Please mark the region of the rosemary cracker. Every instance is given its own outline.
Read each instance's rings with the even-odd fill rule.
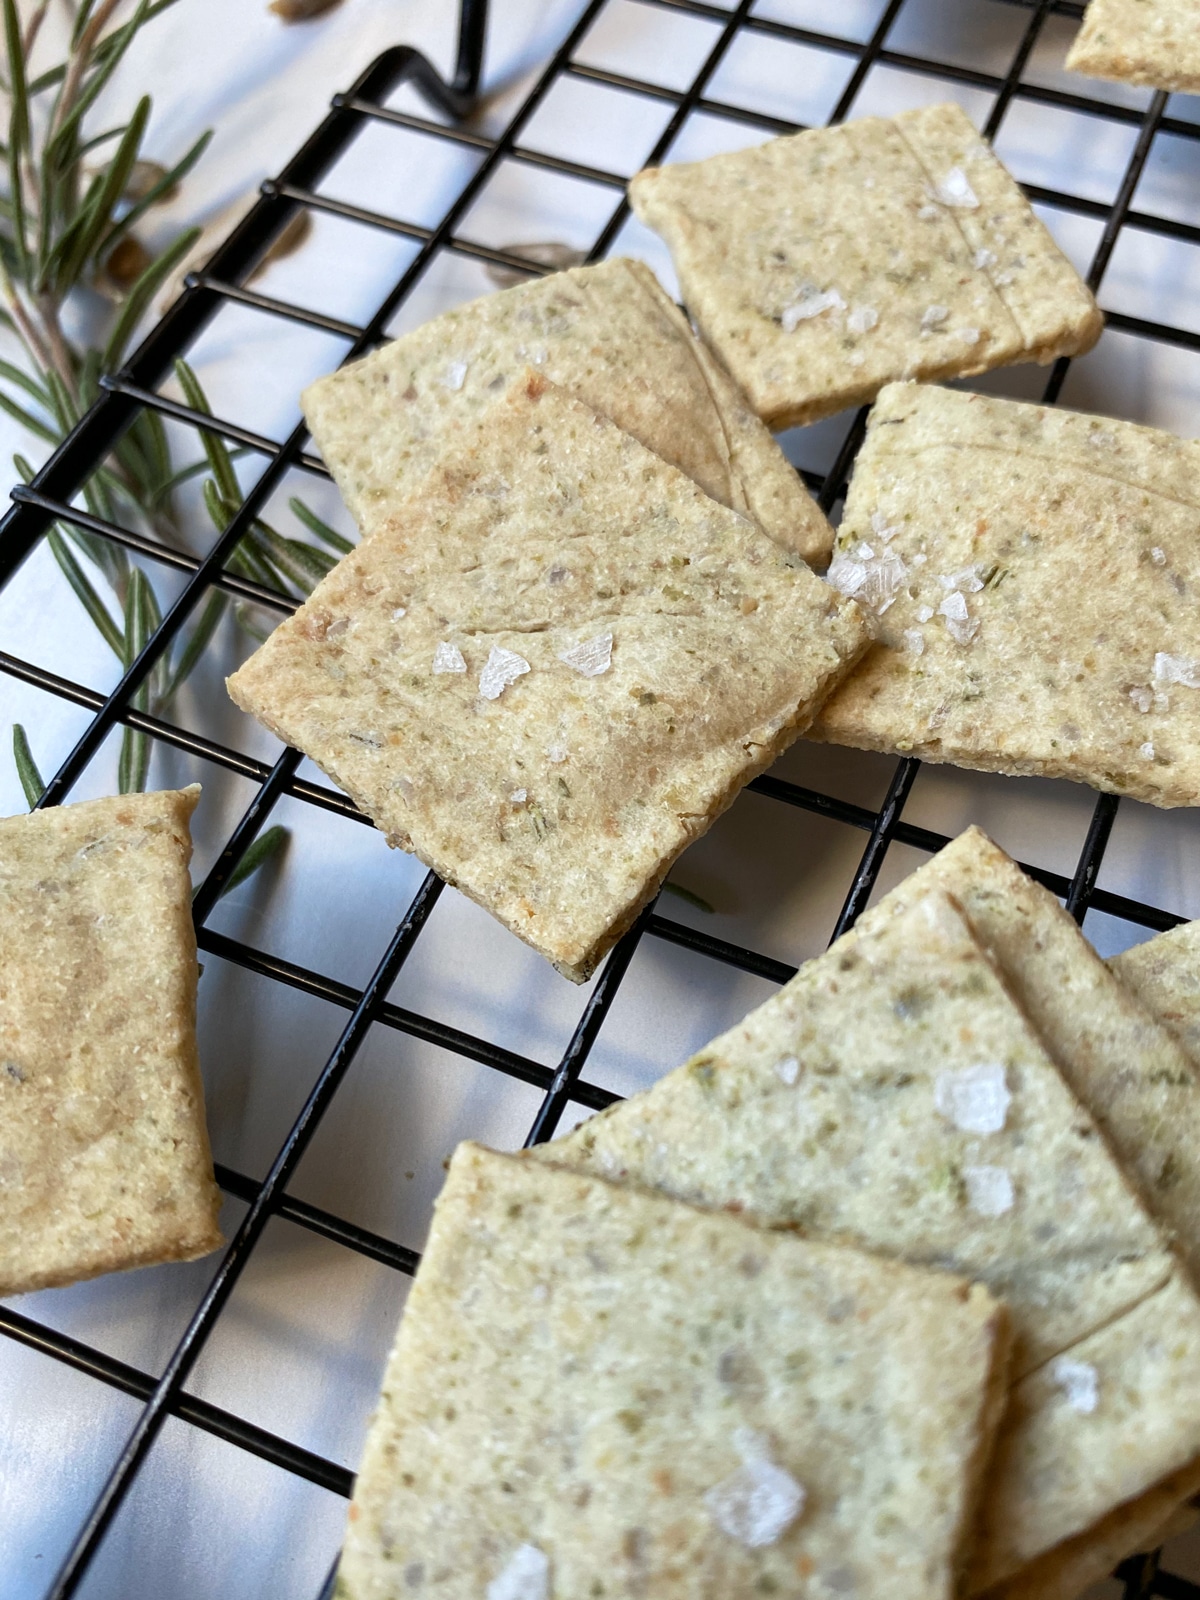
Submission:
[[[813,738],[998,772],[1063,777],[1167,807],[1200,803],[1200,616],[1194,599],[1200,576],[1200,444],[1133,424],[927,386],[897,384],[880,393],[854,474],[828,580],[843,593],[853,593],[878,616],[878,646],[822,711]]]
[[[451,442],[422,490],[323,580],[311,597],[228,682],[236,702],[317,762],[399,847],[412,850],[575,980],[582,981],[655,891],[675,859],[794,738],[868,641],[861,614],[749,521],[706,497],[691,480],[589,408],[531,373]]]
[[[556,273],[458,307],[312,385],[301,397],[306,419],[348,506],[364,533],[371,533],[399,509],[437,463],[447,432],[470,422],[531,365],[695,480],[714,499],[755,519],[769,535],[821,567],[828,561],[833,532],[774,440],[645,265],[624,257]]]
[[[1134,994],[1143,1006],[1171,1031],[1192,1063],[1200,1066],[1200,922],[1193,921],[1179,925],[1112,958],[1108,964],[1123,986]],[[1198,1207],[1196,1231],[1200,1234],[1200,1211]]]
[[[984,1533],[972,1567],[971,1592],[989,1589],[1200,1456],[1199,1309],[1164,1241],[949,897],[934,889],[906,910],[846,936],[741,1024],[644,1094],[602,1114],[535,1155],[659,1189],[693,1203],[743,1208],[748,1216],[976,1276],[1007,1301],[1013,1318],[1016,1410],[1002,1429],[1005,1454],[985,1486]],[[1140,1353],[1129,1329],[1144,1329],[1144,1305],[1179,1337]],[[1105,1430],[1120,1413],[1122,1445],[1111,1453],[1094,1451],[1097,1417]],[[1137,1395],[1159,1408],[1131,1429],[1125,1397]],[[1177,1383],[1178,1404],[1169,1409],[1156,1400],[1164,1382]],[[1100,1386],[1088,1408],[1088,1380]]]
[[[1043,362],[1088,350],[1099,336],[1103,320],[1092,296],[1029,206],[1021,191],[957,105],[945,104],[780,137],[754,148],[641,172],[629,184],[630,201],[640,219],[663,236],[671,251],[685,302],[706,337],[769,426],[787,428],[870,400],[887,382],[904,377],[933,379],[976,373],[1021,360]]]
[[[905,911],[933,887],[951,894],[964,910],[976,936],[1000,970],[1009,989],[1072,1090],[1094,1118],[1125,1171],[1134,1179],[1148,1207],[1169,1229],[1196,1282],[1200,1284],[1200,1078],[1185,1050],[1164,1024],[1164,1006],[1129,976],[1139,963],[1137,951],[1116,960],[1110,972],[1055,896],[1028,876],[978,828],[971,827],[904,881],[861,918],[858,930],[868,930]],[[1142,968],[1154,972],[1154,940],[1138,948]]]
[[[196,948],[191,915],[189,819],[200,793],[196,788],[96,800],[0,819],[0,1191],[0,1295],[82,1280],[105,1272],[203,1255],[221,1244],[195,1037]]]
[[[1091,0],[1066,60],[1067,68],[1090,76],[1177,91],[1194,92],[1200,89],[1200,3],[1196,0]]]
[[[355,1489],[337,1589],[340,1600],[394,1600],[428,1590],[454,1600],[526,1600],[644,1594],[663,1600],[796,1592],[912,1600],[951,1600],[982,1466],[991,1443],[1005,1336],[1004,1312],[979,1285],[776,1233],[586,1176],[465,1145],[456,1152],[392,1355]]]

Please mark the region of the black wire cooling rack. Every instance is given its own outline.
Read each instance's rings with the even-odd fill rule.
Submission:
[[[114,690],[106,695],[2,652],[0,671],[91,712],[86,730],[46,788],[41,805],[62,803],[120,724],[257,784],[257,791],[195,896],[199,948],[262,977],[322,999],[349,1013],[344,1029],[262,1183],[218,1165],[222,1188],[248,1204],[243,1220],[160,1377],[155,1378],[9,1308],[0,1307],[0,1332],[145,1403],[138,1420],[46,1598],[62,1600],[76,1592],[161,1427],[172,1416],[338,1494],[349,1495],[353,1479],[347,1469],[188,1393],[185,1386],[271,1216],[279,1216],[404,1274],[415,1271],[416,1253],[288,1194],[289,1181],[370,1029],[378,1023],[434,1044],[543,1091],[527,1143],[551,1138],[569,1102],[596,1111],[617,1097],[581,1076],[641,939],[662,939],[771,981],[786,982],[794,967],[671,920],[652,905],[611,953],[555,1069],[389,1001],[387,996],[423,931],[443,886],[432,873],[425,878],[362,990],[264,953],[207,926],[222,890],[282,796],[365,822],[346,797],[296,775],[301,756],[289,749],[271,766],[136,707],[137,691],[211,587],[286,614],[295,601],[227,570],[227,562],[271,493],[290,469],[324,474],[298,426],[282,445],[174,402],[157,391],[173,367],[223,306],[232,302],[346,339],[350,359],[372,348],[438,253],[453,252],[518,273],[543,271],[512,251],[489,248],[459,236],[458,225],[501,162],[522,163],[608,187],[613,203],[587,258],[604,257],[628,216],[623,177],[522,146],[522,133],[557,81],[569,77],[666,103],[673,109],[647,163],[663,159],[690,115],[707,112],[770,133],[793,132],[796,124],[708,96],[715,75],[738,37],[754,34],[820,48],[854,62],[829,121],[851,116],[869,71],[882,64],[994,95],[984,134],[993,139],[1015,99],[1138,129],[1120,185],[1111,204],[1029,186],[1031,200],[1103,223],[1086,279],[1098,291],[1123,228],[1198,245],[1200,227],[1131,209],[1134,193],[1159,133],[1198,141],[1200,124],[1167,116],[1167,95],[1155,94],[1146,110],[1028,81],[1023,75],[1049,18],[1082,16],[1079,0],[1004,0],[1028,13],[1003,75],[887,47],[907,0],[888,0],[868,40],[857,42],[753,14],[752,0],[729,9],[697,0],[620,0],[717,24],[711,47],[689,86],[679,90],[584,64],[577,50],[611,0],[592,0],[502,133],[487,137],[468,122],[479,86],[486,18],[486,0],[462,0],[457,70],[448,84],[418,52],[399,46],[378,59],[345,94],[228,239],[121,371],[104,380],[102,397],[0,522],[0,588],[60,519],[186,577],[177,599]],[[115,441],[145,406],[175,421],[210,430],[267,460],[265,469],[207,554],[198,558],[85,512],[72,503]],[[414,242],[415,255],[364,327],[247,288],[252,271],[298,210],[328,213]],[[340,202],[316,191],[320,179],[366,129],[398,128],[473,151],[480,163],[433,227]],[[759,794],[863,832],[865,845],[831,937],[842,933],[864,908],[893,842],[933,853],[948,840],[902,817],[920,763],[908,758],[897,763],[881,807],[874,811],[766,774],[750,786]],[[1182,920],[1171,911],[1097,888],[1097,880],[1119,803],[1106,795],[1097,800],[1071,878],[1029,867],[1082,920],[1091,908],[1156,931]],[[1200,1597],[1199,1587],[1162,1568],[1158,1554],[1125,1563],[1125,1594]],[[827,511],[835,506],[863,434],[866,411],[857,416],[829,473],[804,475]],[[1200,351],[1196,333],[1110,312],[1107,326],[1138,337]],[[430,120],[384,103],[403,82],[416,87],[436,115]],[[1052,370],[1043,398],[1057,400],[1070,363],[1062,359]]]

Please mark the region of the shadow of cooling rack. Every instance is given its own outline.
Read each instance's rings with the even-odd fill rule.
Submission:
[[[235,1236],[160,1377],[153,1377],[7,1307],[0,1307],[0,1332],[142,1402],[136,1424],[46,1597],[56,1600],[75,1594],[164,1422],[172,1416],[342,1496],[351,1490],[349,1470],[188,1393],[185,1385],[272,1215],[405,1274],[415,1271],[415,1252],[288,1194],[289,1181],[371,1027],[379,1024],[434,1044],[543,1092],[527,1143],[550,1138],[569,1104],[597,1110],[617,1097],[582,1075],[640,940],[660,939],[777,983],[795,970],[775,958],[695,930],[650,907],[611,954],[554,1070],[489,1040],[394,1004],[386,997],[420,937],[443,886],[428,875],[361,990],[263,952],[207,926],[221,891],[282,797],[365,822],[345,796],[297,775],[300,756],[288,750],[271,766],[136,706],[137,692],[210,587],[286,615],[296,601],[228,570],[227,562],[267,498],[290,468],[325,475],[300,426],[281,444],[168,399],[157,388],[223,305],[236,303],[346,340],[349,359],[373,348],[432,260],[445,251],[524,274],[544,270],[515,253],[460,237],[458,224],[504,160],[586,180],[612,192],[608,217],[593,238],[589,259],[605,255],[627,218],[623,177],[523,145],[522,134],[557,82],[571,77],[665,104],[670,113],[647,164],[663,159],[690,116],[711,113],[768,133],[794,131],[794,123],[717,98],[713,80],[737,40],[752,36],[819,48],[844,59],[850,69],[829,121],[851,116],[869,72],[880,66],[987,91],[993,98],[984,133],[994,139],[1014,101],[1027,101],[1136,129],[1132,150],[1111,203],[1030,186],[1030,198],[1101,224],[1087,279],[1099,291],[1122,230],[1128,227],[1196,246],[1200,227],[1131,209],[1134,192],[1159,134],[1195,142],[1200,125],[1167,115],[1167,95],[1156,94],[1144,110],[1027,80],[1025,71],[1048,19],[1083,14],[1072,0],[992,0],[1024,12],[1015,49],[1002,72],[893,49],[888,43],[910,0],[883,3],[868,38],[858,41],[753,14],[750,0],[729,8],[696,0],[592,0],[502,133],[486,136],[471,118],[483,63],[485,0],[463,0],[456,73],[447,84],[421,54],[399,46],[378,59],[345,94],[204,268],[121,371],[104,380],[102,397],[31,484],[12,491],[15,504],[0,524],[0,588],[57,520],[74,525],[183,575],[183,590],[111,694],[103,694],[8,654],[0,654],[0,671],[89,711],[89,724],[47,787],[41,805],[64,802],[113,729],[123,725],[250,781],[257,790],[194,898],[199,947],[286,989],[318,997],[346,1012],[341,1035],[263,1182],[218,1166],[220,1184],[248,1207]],[[146,406],[171,419],[210,430],[266,460],[265,470],[206,555],[196,557],[83,511],[71,502],[121,433]],[[253,269],[298,211],[322,212],[412,241],[416,254],[362,326],[248,288]],[[470,150],[479,163],[434,226],[338,201],[317,191],[319,180],[366,130],[392,128]],[[759,795],[861,832],[865,844],[830,937],[846,929],[866,904],[893,842],[934,852],[946,838],[903,819],[919,762],[900,760],[875,811],[766,774],[751,786]],[[590,28],[620,2],[712,23],[711,47],[684,89],[588,65],[576,55]],[[1096,883],[1119,804],[1113,797],[1098,798],[1070,877],[1030,868],[1082,920],[1091,908],[1156,931],[1181,920],[1175,912],[1099,889]],[[1127,1594],[1200,1598],[1200,1587],[1164,1569],[1157,1554],[1128,1561],[1118,1574]],[[858,415],[828,473],[804,475],[826,511],[835,507],[863,434],[866,412]],[[1136,337],[1200,351],[1200,336],[1110,311],[1107,326]],[[405,82],[421,92],[432,116],[395,109],[386,102]],[[1051,371],[1043,399],[1057,401],[1069,364],[1064,359]]]

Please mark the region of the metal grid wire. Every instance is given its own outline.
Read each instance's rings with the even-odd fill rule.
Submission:
[[[448,85],[416,51],[396,47],[371,65],[277,178],[263,185],[261,199],[122,370],[104,381],[102,398],[30,486],[13,489],[14,506],[0,523],[0,588],[59,519],[186,575],[184,587],[141,653],[108,695],[1,652],[0,671],[93,713],[86,730],[46,788],[41,805],[64,802],[113,729],[122,724],[253,782],[258,789],[194,898],[199,949],[253,973],[341,1008],[349,1019],[262,1183],[218,1164],[218,1182],[249,1208],[159,1379],[9,1308],[0,1307],[0,1332],[145,1403],[139,1419],[47,1596],[59,1600],[75,1593],[164,1422],[173,1416],[333,1492],[348,1496],[353,1478],[345,1468],[188,1393],[185,1386],[269,1220],[277,1215],[404,1274],[416,1270],[415,1252],[288,1194],[289,1182],[371,1027],[380,1023],[541,1089],[543,1096],[526,1143],[550,1139],[569,1103],[595,1111],[618,1097],[581,1076],[640,940],[659,938],[779,984],[793,976],[793,966],[673,921],[651,905],[611,953],[555,1069],[386,999],[443,889],[435,874],[427,875],[362,990],[271,955],[207,926],[228,879],[283,795],[366,823],[345,796],[297,776],[300,754],[287,749],[272,766],[135,707],[136,694],[210,587],[286,615],[296,602],[227,570],[226,563],[273,490],[291,468],[326,475],[299,425],[281,445],[234,424],[200,414],[156,392],[167,374],[224,304],[232,302],[349,340],[348,360],[370,349],[438,253],[450,252],[526,274],[542,271],[516,254],[459,238],[458,225],[502,161],[527,164],[610,188],[612,209],[587,257],[603,258],[629,215],[622,176],[521,146],[522,133],[557,81],[570,76],[674,107],[646,163],[661,161],[692,113],[707,112],[771,134],[794,132],[798,125],[708,96],[709,85],[739,35],[762,35],[852,58],[854,66],[828,121],[849,117],[870,69],[881,64],[987,91],[995,96],[983,133],[993,139],[1016,98],[1138,129],[1119,188],[1110,204],[1027,185],[1031,200],[1104,223],[1086,278],[1097,292],[1124,227],[1198,245],[1200,227],[1130,209],[1135,189],[1159,133],[1200,140],[1200,125],[1166,116],[1167,94],[1155,93],[1146,111],[1022,80],[1032,52],[1050,16],[1081,17],[1081,0],[1005,0],[1028,14],[1004,76],[888,48],[888,39],[907,0],[889,0],[868,40],[857,42],[751,14],[752,0],[727,9],[698,0],[633,0],[636,4],[717,24],[713,43],[690,85],[681,91],[584,64],[575,53],[610,0],[592,0],[503,132],[492,138],[463,125],[478,87],[486,17],[486,0],[462,0],[457,72]],[[71,505],[85,481],[142,407],[221,436],[267,460],[265,470],[205,557],[194,557]],[[330,214],[416,242],[415,256],[363,327],[246,288],[252,270],[299,209]],[[434,227],[367,210],[315,192],[321,178],[365,128],[396,127],[476,153],[480,163]],[[840,935],[865,907],[893,841],[933,853],[947,837],[902,820],[920,762],[898,761],[882,804],[876,811],[766,775],[749,787],[783,805],[801,808],[866,834],[865,846],[830,938]],[[1071,878],[1029,866],[1081,922],[1091,908],[1157,931],[1181,921],[1176,913],[1096,887],[1119,801],[1098,798]],[[1200,1596],[1200,1587],[1160,1568],[1157,1555],[1127,1562],[1120,1572],[1126,1595]],[[865,428],[864,407],[827,475],[803,474],[826,511],[836,506]],[[1196,351],[1200,335],[1110,311],[1108,327]],[[386,97],[407,81],[446,122],[389,108]],[[1070,363],[1054,366],[1042,398],[1057,401]]]

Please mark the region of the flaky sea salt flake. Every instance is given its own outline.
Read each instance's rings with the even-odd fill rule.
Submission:
[[[1177,684],[1189,688],[1200,689],[1200,660],[1182,655],[1159,652],[1154,656],[1153,673],[1154,679],[1160,682]]]
[[[459,648],[450,642],[440,642],[435,649],[432,670],[435,674],[462,673],[466,672],[466,662]]]
[[[965,209],[977,209],[980,203],[961,167],[956,166],[951,168],[936,189],[937,198],[944,206]]]
[[[1146,760],[1151,761],[1155,760],[1155,748],[1153,742],[1147,741],[1140,746],[1138,752],[1141,757]]]
[[[530,664],[518,654],[503,647],[493,645],[479,679],[479,693],[486,700],[496,700],[519,677],[530,672]]]
[[[860,334],[873,330],[879,323],[879,313],[873,306],[862,304],[852,307],[847,317],[847,328],[851,333]]]
[[[846,302],[834,287],[822,292],[809,288],[783,310],[780,323],[785,333],[792,333],[800,322],[810,320],[830,310],[843,310]]]
[[[1014,1202],[1014,1189],[1010,1173],[1003,1167],[989,1165],[963,1166],[962,1175],[966,1187],[968,1204],[971,1210],[986,1218],[997,1217],[1012,1209]]]
[[[559,654],[559,659],[584,676],[593,677],[603,674],[610,668],[613,639],[613,635],[608,632],[578,644]]]
[[[871,513],[870,523],[873,533],[885,543],[889,542],[901,531],[899,525],[889,525],[885,513],[877,509]]]
[[[952,335],[966,345],[972,345],[978,342],[980,337],[980,330],[973,327],[961,327],[954,330]]]
[[[394,607],[392,614],[393,620],[399,620],[405,617],[407,613],[407,608],[400,606],[395,608]]]
[[[1129,697],[1135,708],[1142,713],[1149,713],[1155,698],[1153,691],[1147,686],[1133,686],[1128,691]]]
[[[949,317],[949,309],[942,305],[934,304],[927,307],[922,315],[920,327],[924,331],[931,331],[940,327]]]
[[[916,615],[917,622],[926,623],[935,615],[934,610],[931,606],[923,605],[918,608]]]
[[[985,271],[996,264],[997,258],[994,252],[984,246],[976,250],[973,259],[973,264],[977,270]]]
[[[800,1064],[798,1058],[794,1056],[785,1056],[775,1063],[774,1070],[776,1074],[783,1083],[790,1086],[796,1083],[800,1068]]]
[[[1099,1402],[1099,1373],[1093,1365],[1060,1355],[1051,1362],[1048,1373],[1051,1379],[1062,1392],[1069,1407],[1080,1414],[1091,1414],[1096,1410]]]
[[[934,1086],[934,1102],[938,1112],[962,1131],[980,1134],[994,1133],[1003,1129],[1012,1096],[1007,1087],[1004,1065],[994,1062],[981,1062],[962,1068],[945,1070],[938,1073]]]
[[[980,627],[979,620],[970,617],[965,597],[958,589],[946,596],[938,609],[946,621],[947,630],[955,641],[964,645],[971,642]]]
[[[764,1439],[740,1428],[734,1442],[743,1459],[743,1466],[704,1494],[704,1504],[712,1520],[721,1531],[748,1549],[764,1548],[777,1542],[803,1509],[806,1497],[805,1489],[786,1471],[769,1460]]]
[[[913,628],[902,631],[906,649],[910,653],[918,656],[924,653],[925,646],[925,638],[920,628]]]
[[[1157,566],[1165,566],[1167,559],[1165,552],[1159,546],[1151,549],[1151,561]]]
[[[539,1548],[530,1544],[522,1544],[514,1552],[502,1570],[487,1586],[486,1600],[549,1600],[549,1559]]]
[[[527,798],[527,789],[520,788],[513,791],[509,797],[511,803],[517,804],[521,804],[525,802]]]
[[[561,741],[556,741],[546,747],[545,753],[548,760],[551,764],[560,764],[566,761],[569,753],[567,745]]]
[[[985,586],[977,566],[968,566],[951,573],[939,574],[939,581],[945,590],[961,590],[969,593],[981,591]]]
[[[462,360],[451,362],[446,368],[440,379],[441,384],[446,388],[456,392],[462,389],[468,369],[468,363]]]

